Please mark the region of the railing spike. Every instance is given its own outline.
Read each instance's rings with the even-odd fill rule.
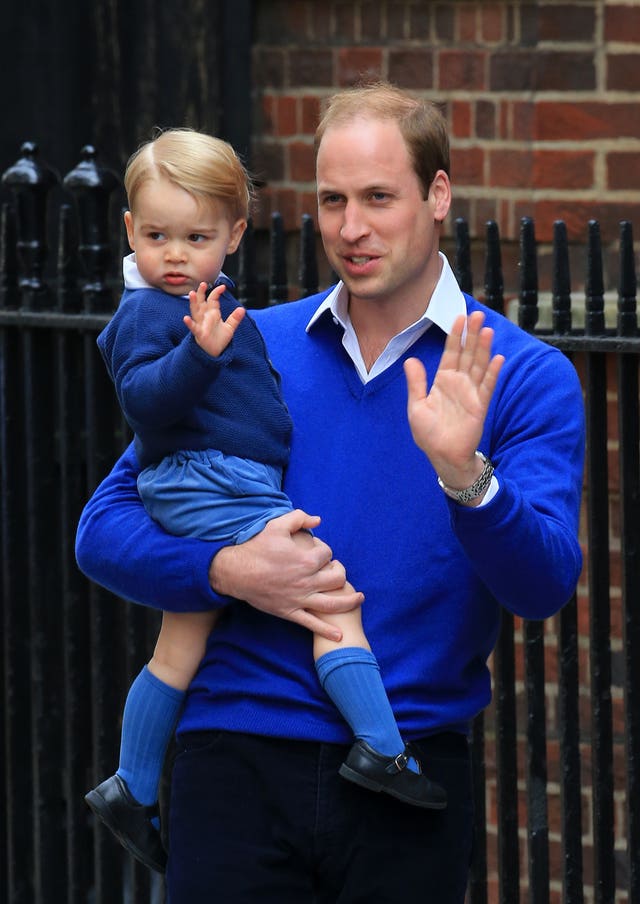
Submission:
[[[316,234],[313,218],[305,213],[302,217],[300,239],[300,252],[299,283],[301,291],[301,297],[307,297],[318,292],[318,271],[316,249]]]
[[[473,284],[470,242],[468,223],[462,218],[455,219],[455,251],[454,272],[458,283],[462,291],[470,295],[473,293]]]
[[[538,319],[538,286],[537,253],[534,220],[529,217],[522,217],[520,225],[520,259],[519,263],[520,275],[520,281],[518,315],[518,322],[521,328],[527,331],[532,331],[536,326]]]
[[[80,163],[64,177],[63,183],[76,202],[79,222],[79,255],[86,277],[82,287],[86,312],[108,311],[111,306],[111,293],[107,285],[107,274],[111,258],[112,238],[113,233],[109,218],[110,197],[121,182],[110,169],[99,165],[97,152],[91,144],[82,147]]]
[[[570,333],[572,324],[570,267],[566,224],[562,221],[555,221],[553,228],[553,262],[552,285],[552,328],[554,332],[563,335]]]
[[[496,221],[488,221],[486,225],[486,254],[485,277],[485,302],[491,309],[504,314],[504,291],[501,254],[499,230]]]
[[[619,335],[636,335],[638,326],[636,297],[637,293],[637,279],[636,274],[632,224],[628,221],[621,221],[620,225],[619,272],[617,316],[617,331]]]
[[[603,335],[605,328],[604,305],[604,290],[602,256],[600,226],[596,220],[590,220],[588,224],[587,266],[585,289],[585,333],[589,335]]]
[[[269,302],[273,305],[288,300],[288,286],[286,252],[284,231],[282,215],[278,212],[274,212],[271,217],[271,260],[269,294]]]
[[[20,158],[2,175],[2,183],[11,190],[15,201],[17,232],[17,254],[21,271],[19,285],[25,291],[23,300],[31,309],[39,309],[46,301],[44,271],[47,254],[46,225],[46,212],[49,193],[58,180],[57,173],[39,158],[39,150],[37,144],[27,141],[22,144]]]

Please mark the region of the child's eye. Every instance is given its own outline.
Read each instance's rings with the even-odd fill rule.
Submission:
[[[190,242],[198,243],[202,242],[206,240],[206,236],[202,234],[193,233],[189,237]]]
[[[149,238],[153,241],[160,241],[164,239],[164,234],[160,232],[153,232],[149,233]]]

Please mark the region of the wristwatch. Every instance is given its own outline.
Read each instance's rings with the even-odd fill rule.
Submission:
[[[480,451],[476,451],[475,455],[479,457],[483,463],[483,470],[477,479],[468,487],[464,489],[456,489],[445,484],[440,477],[437,478],[439,486],[443,490],[445,494],[459,503],[466,504],[478,497],[483,495],[489,486],[494,472],[494,467],[491,461]]]

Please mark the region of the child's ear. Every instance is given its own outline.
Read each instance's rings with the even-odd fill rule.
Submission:
[[[127,210],[124,214],[124,221],[127,234],[128,243],[132,251],[136,250],[135,249],[134,244],[134,238],[133,217],[131,211]]]
[[[231,254],[237,250],[243,235],[247,227],[247,221],[244,219],[238,219],[232,226],[230,239],[227,251],[228,254]]]

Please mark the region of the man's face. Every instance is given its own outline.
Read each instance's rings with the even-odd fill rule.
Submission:
[[[439,275],[438,232],[434,221],[444,219],[449,207],[449,183],[446,174],[439,170],[426,200],[396,121],[360,118],[348,123],[332,126],[324,134],[317,154],[318,219],[324,245],[330,264],[348,287],[351,306],[374,302],[405,306],[408,314],[416,311],[416,318],[423,312]]]

